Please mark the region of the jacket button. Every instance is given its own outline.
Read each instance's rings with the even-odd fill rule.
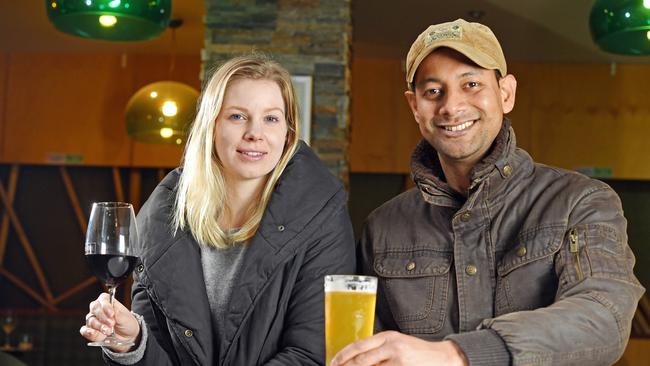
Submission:
[[[138,273],[142,273],[144,269],[144,267],[141,263],[139,266],[138,264],[137,271]]]
[[[409,271],[413,271],[415,269],[416,265],[416,263],[412,261],[407,264],[406,269]]]
[[[477,272],[478,271],[476,266],[474,265],[468,265],[467,267],[466,265],[465,272],[470,276],[474,276]]]
[[[506,177],[510,176],[512,172],[512,167],[508,164],[503,167],[503,173]]]
[[[468,210],[461,215],[461,220],[465,222],[469,221],[471,217],[471,214]]]
[[[526,255],[527,251],[526,247],[522,245],[518,247],[516,251],[516,255],[520,257],[524,257]]]
[[[285,226],[281,225],[280,224],[277,228],[278,231],[283,232],[285,230]]]
[[[193,334],[192,330],[187,329],[186,331],[185,329],[184,335],[189,338],[193,336]]]

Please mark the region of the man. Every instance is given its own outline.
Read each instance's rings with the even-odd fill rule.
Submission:
[[[527,152],[517,148],[509,120],[502,116],[514,109],[516,78],[507,74],[506,63],[499,42],[488,27],[460,20],[428,27],[413,43],[406,60],[407,100],[424,139],[412,154],[412,174],[417,186],[384,204],[369,216],[360,244],[361,273],[379,277],[377,304],[377,329],[385,331],[347,346],[334,358],[332,365],[540,365],[609,365],[616,361],[625,349],[638,300],[644,291],[633,274],[634,257],[627,244],[626,223],[618,196],[606,184],[572,172],[533,163]]]

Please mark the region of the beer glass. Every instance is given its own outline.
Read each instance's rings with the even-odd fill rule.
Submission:
[[[325,326],[326,348],[326,365],[330,364],[334,356],[342,349],[349,344],[360,339],[372,336],[373,332],[375,308],[377,277],[352,275],[329,275],[324,278],[325,302]]]

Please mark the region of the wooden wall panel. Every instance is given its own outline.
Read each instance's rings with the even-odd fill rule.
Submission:
[[[530,122],[530,113],[532,101],[531,95],[535,86],[525,80],[520,80],[520,74],[526,72],[526,66],[518,64],[508,64],[508,72],[514,75],[517,81],[517,86],[514,109],[507,115],[510,119],[515,133],[518,146],[529,151],[533,143],[532,126]]]
[[[4,162],[4,137],[6,133],[5,128],[6,123],[5,110],[7,79],[7,62],[8,54],[0,52],[0,162]]]
[[[405,77],[400,60],[388,59],[370,59],[356,57],[352,63],[351,113],[350,172],[405,173],[410,172],[410,153],[420,139],[419,130],[403,94],[406,89]]]
[[[60,163],[56,157],[63,154],[80,155],[85,165],[128,165],[130,152],[129,143],[123,121],[122,111],[131,90],[130,71],[121,67],[119,55],[43,54],[10,54],[9,76],[5,133],[5,159],[10,162],[39,164],[44,163]]]
[[[569,169],[589,167],[610,168],[614,178],[627,179],[650,179],[650,144],[646,143],[650,132],[650,105],[644,85],[650,83],[650,65],[619,65],[613,75],[609,65],[578,65],[530,64],[520,69],[519,82],[532,85],[527,92],[531,100],[527,113],[532,139],[528,150],[537,161]]]
[[[4,58],[0,58],[0,69],[6,62],[7,66],[6,98],[6,110],[0,116],[4,116],[0,139],[0,161],[15,163],[31,164],[66,163],[66,157],[74,159],[68,163],[78,163],[97,166],[134,166],[173,167],[179,164],[183,146],[175,146],[135,143],[127,136],[124,115],[124,110],[129,99],[139,88],[151,82],[171,79],[187,83],[199,89],[200,56],[178,56],[173,74],[169,72],[171,57],[167,55],[140,55],[124,56],[108,54],[11,54]]]
[[[620,360],[615,363],[614,366],[620,366],[647,365],[650,358],[650,339],[638,338],[630,338],[627,346],[625,351]]]

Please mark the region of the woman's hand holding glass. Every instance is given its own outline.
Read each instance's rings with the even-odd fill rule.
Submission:
[[[86,235],[85,248],[86,259],[96,277],[107,287],[109,294],[102,294],[88,306],[90,311],[86,316],[86,323],[80,330],[81,335],[90,340],[88,346],[106,346],[118,352],[126,352],[136,344],[135,339],[139,334],[140,330],[138,321],[130,311],[115,299],[115,288],[129,277],[138,259],[135,250],[138,240],[138,230],[134,210],[131,204],[119,202],[99,202],[93,204]]]
[[[91,302],[89,307],[90,311],[86,316],[86,324],[80,328],[80,334],[90,342],[101,342],[107,337],[111,335],[113,331],[116,338],[127,341],[131,340],[137,345],[139,344],[140,332],[139,322],[131,312],[122,304],[118,300],[114,299],[111,305],[111,296],[107,293],[101,293],[97,299]],[[124,353],[128,351],[133,347],[126,345],[111,345],[110,348],[116,352]]]

